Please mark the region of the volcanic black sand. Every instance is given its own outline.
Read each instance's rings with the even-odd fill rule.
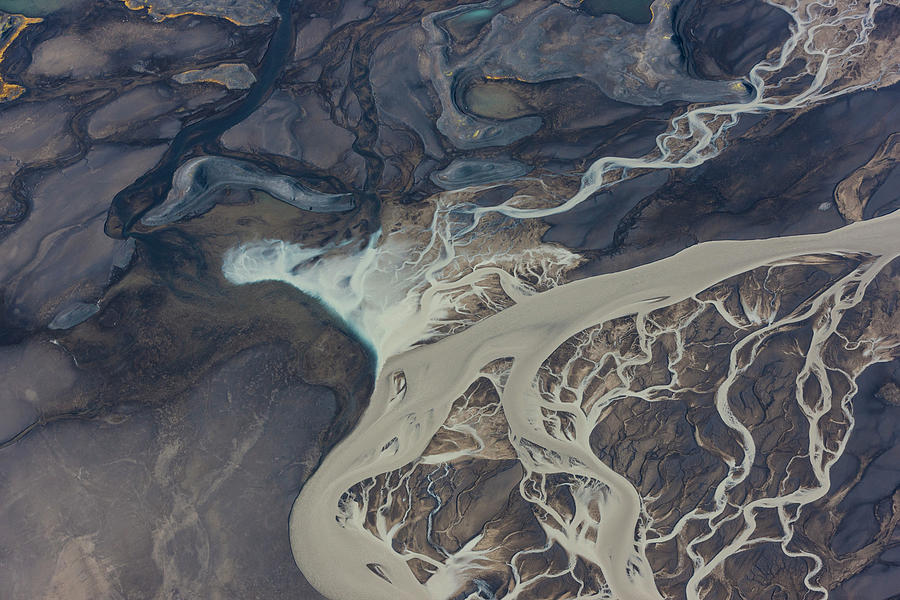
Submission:
[[[900,590],[900,267],[885,232],[900,201],[900,6],[896,1],[768,3],[758,0],[493,0],[472,4],[429,1],[163,0],[146,6],[131,0],[0,0],[0,599],[215,598],[542,600],[553,598],[846,599],[889,600]],[[726,263],[709,282],[720,241],[757,240],[775,259]],[[672,259],[681,271],[649,281],[637,270],[696,246],[695,262]]]

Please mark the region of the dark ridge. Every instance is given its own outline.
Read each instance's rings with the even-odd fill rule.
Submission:
[[[676,6],[673,12],[674,41],[678,44],[688,72],[693,76],[704,79],[732,79],[746,76],[754,65],[766,57],[769,51],[782,45],[789,35],[789,26],[793,21],[786,12],[776,7],[758,0],[730,0],[723,2],[711,0],[686,0]]]

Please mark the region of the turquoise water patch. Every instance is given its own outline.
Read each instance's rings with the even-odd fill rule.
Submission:
[[[21,14],[27,17],[39,17],[44,16],[65,8],[83,3],[83,0],[0,0],[0,11],[17,14]]]
[[[463,13],[455,18],[456,21],[460,23],[482,23],[492,18],[496,11],[491,9],[478,9]]]
[[[517,3],[517,0],[505,0],[496,6],[491,8],[474,8],[458,14],[447,19],[443,22],[443,26],[455,37],[459,39],[467,40],[477,35],[478,31],[498,13],[507,8]]]

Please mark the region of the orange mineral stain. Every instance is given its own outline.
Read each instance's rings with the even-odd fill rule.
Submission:
[[[42,18],[30,18],[20,14],[11,14],[0,17],[0,67],[6,52],[15,40],[27,26],[35,23],[42,22]],[[3,78],[2,73],[0,73],[0,102],[10,101],[16,99],[24,93],[25,88],[20,85],[6,82]]]
[[[230,16],[205,13],[197,11],[187,11],[175,13],[164,13],[157,10],[152,3],[146,3],[133,0],[123,0],[126,7],[131,10],[138,11],[146,9],[149,15],[155,20],[162,21],[168,19],[186,16],[204,16],[221,18],[239,26],[248,26],[256,23],[244,23]]]

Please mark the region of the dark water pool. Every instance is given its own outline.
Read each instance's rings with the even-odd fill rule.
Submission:
[[[585,0],[581,5],[581,9],[587,13],[596,16],[604,14],[614,14],[631,23],[638,24],[646,24],[651,22],[653,16],[651,8],[652,0]]]

